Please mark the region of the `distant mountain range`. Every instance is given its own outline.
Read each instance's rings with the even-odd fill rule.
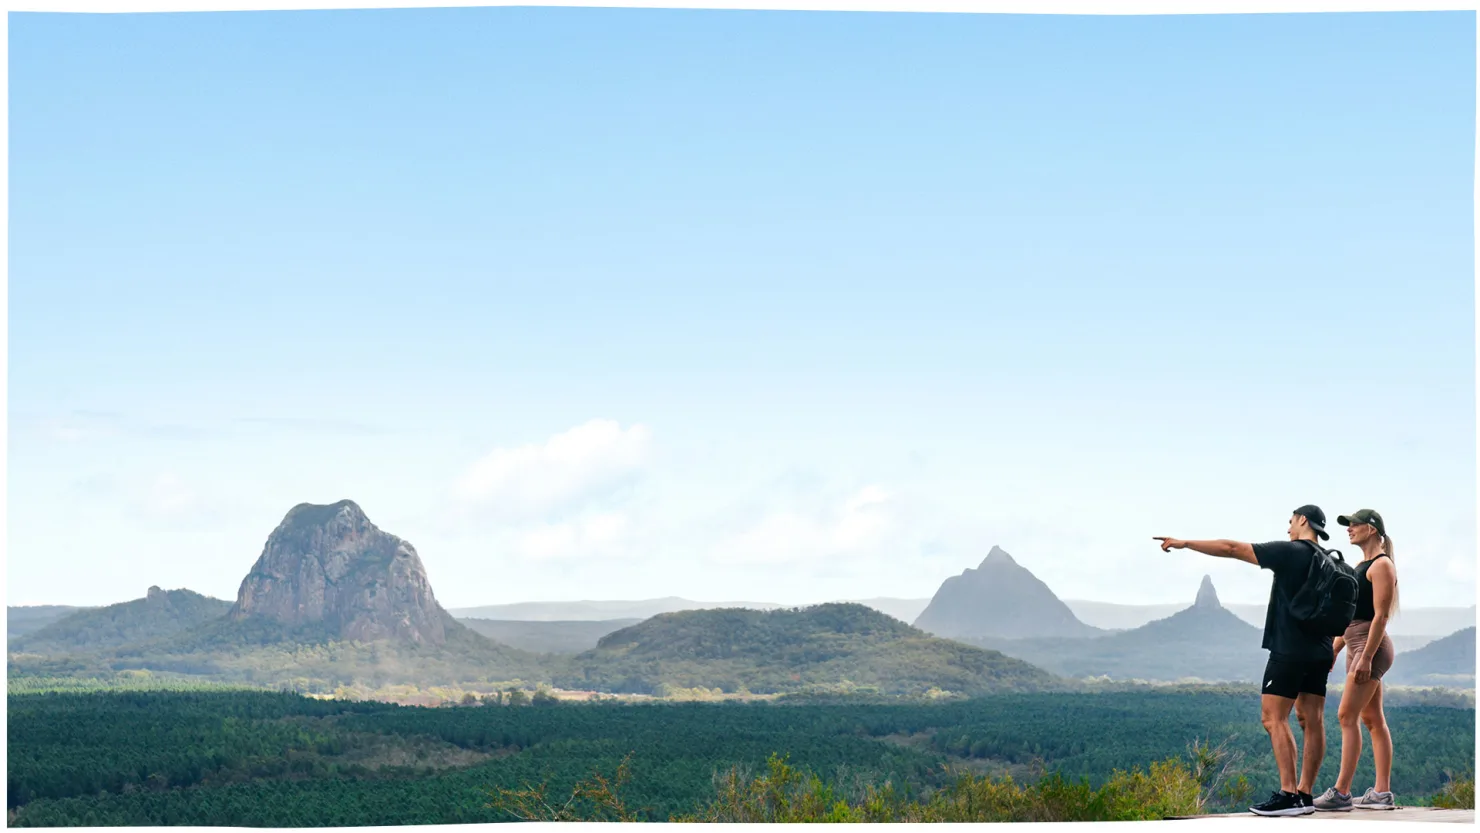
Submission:
[[[1384,680],[1394,684],[1472,688],[1475,684],[1476,652],[1476,628],[1471,626],[1411,652],[1400,652]]]
[[[553,601],[481,606],[448,609],[456,617],[516,621],[594,621],[629,618],[644,619],[661,613],[718,608],[742,608],[758,610],[773,610],[793,606],[771,602],[727,602],[697,601],[679,597],[667,597],[658,599],[626,601]],[[1186,607],[1185,603],[1135,605],[1098,601],[1066,599],[1061,601],[1082,624],[1104,631],[1129,630],[1172,615]],[[1428,641],[1476,624],[1476,606],[1463,607],[1421,607],[1402,610],[1392,623],[1392,635]],[[916,622],[933,599],[883,597],[866,599],[841,599],[833,601],[863,604],[906,622]],[[1250,624],[1262,628],[1265,615],[1265,604],[1224,603],[1223,607]],[[28,611],[36,608],[12,608]]]
[[[1053,672],[1076,678],[1107,677],[1116,680],[1180,681],[1253,681],[1261,674],[1267,655],[1261,648],[1261,631],[1221,606],[1210,578],[1204,577],[1194,604],[1167,617],[1132,629],[1088,639],[1043,638],[1027,639],[978,638],[969,641],[1025,660]]]
[[[1402,636],[1428,641],[1476,624],[1476,606],[1463,607],[1424,607],[1401,609],[1392,622],[1391,631],[1395,638]],[[1105,630],[1128,630],[1171,615],[1184,608],[1182,604],[1125,605],[1106,602],[1079,600],[1065,600],[1065,604],[1085,623]],[[1266,604],[1224,603],[1223,607],[1248,623],[1262,629],[1266,613]]]
[[[665,597],[653,599],[626,601],[575,601],[529,602],[448,609],[456,618],[513,621],[605,621],[621,619],[644,619],[661,614],[689,610],[728,609],[774,610],[798,606],[771,602],[721,601],[699,601],[678,597]],[[880,597],[868,599],[839,599],[831,602],[862,604],[903,621],[913,621],[930,600]]]
[[[473,618],[457,620],[475,632],[495,641],[517,649],[537,653],[562,654],[575,654],[595,648],[602,637],[644,620],[638,619],[547,621],[494,620]]]
[[[299,505],[287,514],[242,582],[235,603],[184,590],[150,589],[146,597],[104,607],[8,607],[10,675],[106,676],[132,667],[220,680],[324,689],[354,681],[371,685],[547,682],[616,692],[696,687],[773,692],[861,686],[896,693],[942,690],[979,693],[1063,684],[1061,677],[1161,680],[1251,680],[1262,670],[1262,605],[1222,605],[1206,577],[1192,606],[1136,606],[1060,601],[1050,588],[1003,550],[994,546],[979,566],[947,579],[932,599],[882,598],[799,607],[760,602],[700,602],[674,597],[636,601],[544,602],[444,610],[437,601],[419,557],[409,543],[376,528],[352,501],[325,506]],[[1474,607],[1404,610],[1391,629],[1400,654],[1390,679],[1398,684],[1474,686]]]
[[[329,505],[296,505],[269,536],[260,556],[242,580],[235,603],[184,590],[151,589],[145,598],[82,611],[10,609],[9,617],[27,624],[51,620],[9,642],[9,676],[106,676],[133,668],[213,680],[324,690],[347,684],[496,685],[543,682],[608,691],[653,692],[692,687],[772,693],[859,688],[888,693],[965,692],[1041,689],[1064,684],[1048,673],[1000,653],[932,637],[872,608],[853,603],[764,611],[724,608],[590,621],[519,622],[455,618],[439,605],[418,554],[409,543],[377,528],[351,500]],[[591,603],[586,612],[603,614],[634,607]],[[683,600],[660,600],[660,605],[683,605]]]
[[[595,621],[625,619],[644,619],[664,613],[723,608],[741,608],[759,610],[774,610],[784,606],[779,604],[758,602],[703,602],[674,597],[666,597],[656,599],[629,601],[530,602],[449,609],[455,618],[516,621]]]
[[[458,620],[485,619],[501,621],[598,622],[641,620],[663,612],[734,607],[761,610],[782,609],[786,604],[756,602],[705,602],[673,597],[666,599],[623,601],[540,602],[448,609]],[[1394,621],[1391,633],[1399,650],[1413,650],[1440,637],[1476,623],[1476,607],[1405,608]],[[1078,619],[1086,624],[1106,631],[1129,630],[1171,615],[1186,607],[1182,604],[1132,605],[1071,599],[1063,601]],[[12,640],[79,610],[91,608],[57,605],[7,607],[8,637]],[[914,622],[930,603],[930,599],[892,598],[838,600],[862,604],[906,622]],[[1263,628],[1265,605],[1226,603],[1222,606],[1252,625]],[[630,615],[614,615],[626,610]]]
[[[7,606],[7,639],[11,641],[37,630],[72,613],[88,608],[62,605],[38,605],[34,606]]]

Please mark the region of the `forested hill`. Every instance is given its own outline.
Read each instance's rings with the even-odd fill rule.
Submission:
[[[165,591],[152,586],[144,598],[99,608],[77,610],[34,631],[9,641],[8,652],[52,655],[92,653],[130,644],[141,643],[186,632],[223,617],[232,603],[183,589]]]
[[[666,688],[712,688],[759,693],[862,687],[892,694],[918,694],[934,689],[971,694],[1045,689],[1057,685],[1057,679],[1041,669],[993,651],[939,639],[863,605],[840,603],[771,611],[735,609],[688,611],[661,615],[603,637],[597,648],[572,658],[566,671],[556,675],[556,684],[568,688],[595,688],[620,692],[659,693]]]
[[[268,620],[216,620],[196,630],[167,639],[116,649],[109,657],[114,667],[190,673],[210,680],[277,685],[291,683],[313,690],[330,690],[337,681],[356,681],[375,686],[412,682],[418,685],[445,685],[482,680],[548,680],[548,675],[534,655],[502,645],[469,629],[444,612],[438,611],[445,642],[433,647],[406,641],[384,640],[364,642],[344,640],[321,624],[290,626]]]
[[[1387,677],[1390,683],[1433,686],[1474,687],[1476,671],[1476,627],[1468,627],[1411,652],[1399,653]]]

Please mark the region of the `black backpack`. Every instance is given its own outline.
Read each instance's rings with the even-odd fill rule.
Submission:
[[[1289,611],[1308,633],[1324,637],[1342,636],[1355,615],[1358,592],[1358,583],[1355,571],[1346,563],[1340,551],[1336,550],[1327,551],[1314,542],[1306,540],[1314,549],[1308,574],[1302,585],[1289,599]]]

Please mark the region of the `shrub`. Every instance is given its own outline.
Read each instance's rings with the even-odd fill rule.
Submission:
[[[1474,809],[1474,780],[1472,775],[1461,778],[1451,777],[1432,801],[1433,806],[1445,809]]]
[[[1185,762],[1175,759],[1154,763],[1146,770],[1117,771],[1100,789],[1093,789],[1086,780],[1071,781],[1054,772],[1029,785],[962,771],[952,783],[920,799],[903,796],[891,782],[849,789],[792,766],[787,759],[772,754],[762,775],[752,776],[737,766],[716,778],[716,796],[693,815],[672,817],[673,822],[732,823],[950,822],[1049,822],[1151,820],[1198,813],[1203,788]],[[618,793],[630,775],[625,759],[611,781],[599,773],[575,786],[570,797],[557,805],[548,800],[546,784],[517,791],[498,790],[492,805],[524,821],[568,821],[635,820]]]

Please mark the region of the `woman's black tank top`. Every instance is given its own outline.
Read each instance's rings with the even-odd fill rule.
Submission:
[[[1369,568],[1376,562],[1377,558],[1388,557],[1385,553],[1359,564],[1355,572],[1358,580],[1358,594],[1354,619],[1358,621],[1372,621],[1375,617],[1375,607],[1373,586],[1367,576]]]

